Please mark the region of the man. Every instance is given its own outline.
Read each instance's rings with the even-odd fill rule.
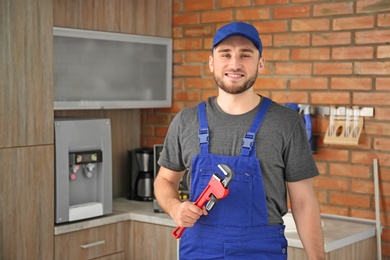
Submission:
[[[264,59],[262,55],[262,44],[257,31],[252,25],[240,22],[233,22],[221,28],[216,32],[209,61],[209,67],[219,88],[218,96],[210,98],[196,107],[186,108],[177,114],[170,125],[159,161],[161,167],[154,184],[155,195],[161,208],[170,215],[178,226],[186,227],[180,242],[180,259],[287,259],[287,242],[284,235],[284,227],[282,217],[287,211],[287,189],[289,194],[292,212],[303,244],[309,260],[316,259],[324,259],[323,239],[318,204],[312,188],[311,178],[319,174],[311,153],[302,119],[296,112],[255,93],[253,87],[258,73],[264,70]],[[218,164],[227,164],[234,172],[234,177],[229,187],[229,195],[214,206],[210,212],[199,208],[193,203],[201,193],[214,173],[219,173]],[[180,201],[178,194],[178,185],[185,169],[190,171],[190,201]],[[198,138],[199,128],[208,129],[208,139]]]

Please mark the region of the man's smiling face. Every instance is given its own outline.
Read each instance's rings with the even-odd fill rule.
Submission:
[[[223,91],[232,94],[239,94],[244,92],[248,89],[251,88],[256,80],[259,69],[263,69],[264,65],[264,62],[258,50],[250,40],[241,36],[231,36],[217,45],[209,59],[209,63],[210,71],[214,73],[214,77],[217,84]]]

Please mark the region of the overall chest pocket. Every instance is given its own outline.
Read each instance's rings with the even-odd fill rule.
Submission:
[[[244,172],[235,171],[233,180],[228,187],[229,189],[229,194],[225,198],[220,200],[203,220],[209,222],[214,222],[224,226],[238,226],[252,224],[252,216],[253,196],[254,182],[257,179],[254,173],[243,171]],[[215,170],[203,168],[199,170],[198,181],[193,183],[198,185],[198,187],[193,187],[193,198],[197,199],[208,184]],[[223,178],[225,176],[219,176]]]

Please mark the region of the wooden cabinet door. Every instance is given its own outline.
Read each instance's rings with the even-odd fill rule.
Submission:
[[[325,254],[325,260],[347,259],[360,260],[372,259],[376,259],[376,241],[374,236],[370,238],[366,239],[352,244],[329,252]],[[288,260],[307,260],[307,256],[303,248],[288,247]]]
[[[53,8],[51,0],[44,0],[39,2],[23,0],[2,0],[0,4],[0,15],[1,19],[0,36],[0,134],[0,148],[30,146],[53,144],[54,133],[53,128],[53,85],[52,46]]]
[[[132,239],[133,249],[132,255],[134,260],[148,260],[152,259],[167,260],[172,260],[177,259],[177,245],[178,241],[172,236],[173,227],[170,227],[159,225],[141,222],[133,221],[133,232]]]
[[[125,243],[128,239],[127,232],[128,232],[127,228],[128,226],[127,222],[121,222],[113,224],[63,234],[55,236],[55,260],[93,259],[101,257],[103,259],[121,259],[122,254],[116,254],[125,252]]]
[[[0,259],[36,259],[49,260],[53,259],[54,209],[54,173],[54,151],[53,146],[33,146],[27,147],[0,149],[0,174],[1,178],[0,183]]]

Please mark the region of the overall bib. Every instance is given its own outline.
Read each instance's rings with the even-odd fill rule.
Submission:
[[[191,200],[195,201],[207,185],[212,175],[216,173],[223,178],[223,174],[219,171],[218,164],[227,164],[234,172],[234,177],[229,186],[230,191],[227,197],[218,202],[206,216],[202,216],[192,228],[187,228],[184,232],[180,242],[180,250],[179,255],[181,260],[208,259],[254,259],[259,260],[268,259],[272,260],[287,259],[287,241],[284,235],[284,225],[268,225],[268,219],[266,199],[259,160],[256,156],[255,142],[255,136],[272,101],[264,97],[250,130],[244,137],[240,156],[226,156],[209,153],[208,126],[206,111],[206,106],[204,102],[198,105],[200,154],[195,155],[192,161],[191,191],[190,196]]]

